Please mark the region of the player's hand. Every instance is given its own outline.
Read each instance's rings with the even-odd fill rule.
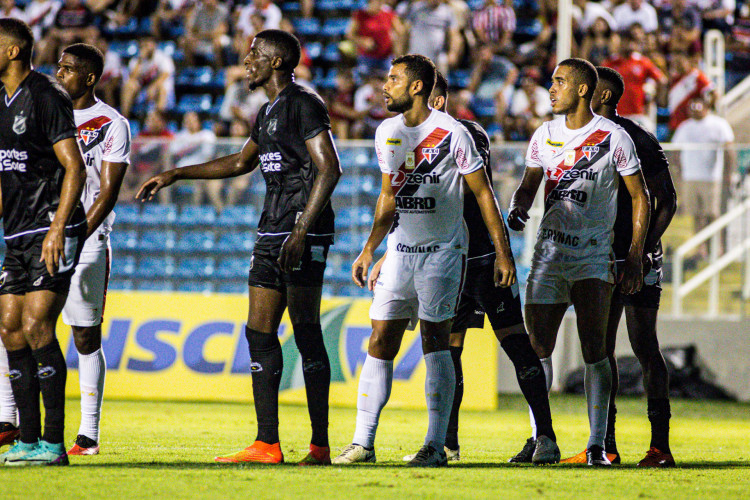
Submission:
[[[354,283],[361,288],[362,288],[366,285],[368,276],[368,271],[373,259],[372,254],[363,250],[354,262],[352,266],[352,278]]]
[[[509,228],[515,231],[524,231],[526,221],[528,221],[529,217],[528,211],[524,208],[519,206],[515,206],[510,209],[508,216],[507,221]]]
[[[158,191],[174,183],[176,179],[175,172],[173,169],[154,176],[142,184],[135,198],[140,201],[152,200]]]
[[[46,268],[50,275],[54,275],[57,271],[61,258],[65,261],[65,256],[64,247],[65,243],[64,228],[57,225],[52,225],[46,235],[43,241],[40,262],[45,262]]]
[[[295,226],[289,236],[287,237],[282,245],[279,257],[277,261],[283,272],[288,273],[299,268],[303,252],[304,252],[306,241],[306,232]]]
[[[367,283],[369,291],[373,291],[375,285],[380,273],[383,264],[385,259],[385,255],[375,263],[372,269],[367,278]]]
[[[634,257],[629,254],[624,263],[623,270],[619,277],[618,282],[620,282],[622,293],[629,295],[637,293],[641,289],[643,282],[643,275],[642,260],[640,256]]]
[[[508,287],[512,285],[516,282],[516,272],[515,265],[512,259],[511,259],[498,255],[495,260],[494,267],[494,282],[496,287]]]

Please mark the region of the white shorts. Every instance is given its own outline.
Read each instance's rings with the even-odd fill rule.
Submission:
[[[466,270],[466,257],[462,251],[447,250],[433,253],[419,254],[406,254],[395,252],[388,252],[374,289],[374,296],[370,311],[370,318],[374,320],[410,319],[409,329],[413,329],[418,319],[434,322],[440,322],[454,318]]]
[[[530,273],[527,279],[525,304],[558,304],[563,303],[570,304],[570,289],[575,282],[587,279],[598,279],[611,284],[615,283],[614,270],[614,261],[606,257],[595,260],[579,262],[560,262],[546,263],[532,262]]]
[[[81,254],[79,262],[72,277],[68,297],[62,313],[64,323],[70,326],[89,327],[101,324],[103,315],[111,263],[111,251],[108,245],[104,245],[98,248],[90,249],[84,248]]]

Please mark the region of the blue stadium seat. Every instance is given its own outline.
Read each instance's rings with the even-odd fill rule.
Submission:
[[[151,34],[153,30],[153,23],[151,17],[145,17],[140,20],[137,31],[139,36],[147,36]]]
[[[115,230],[110,235],[110,242],[113,250],[134,250],[138,244],[138,234],[136,230]]]
[[[475,98],[472,102],[471,106],[475,113],[480,117],[491,117],[495,115],[496,109],[495,101],[491,98],[485,99]]]
[[[215,277],[222,279],[247,279],[249,271],[250,258],[223,258],[216,267],[214,274]]]
[[[367,228],[371,226],[373,221],[372,209],[370,207],[360,206],[358,207],[348,207],[337,210],[335,216],[335,224],[337,228],[345,228],[358,227]]]
[[[521,35],[529,38],[533,38],[539,35],[542,29],[542,25],[540,20],[534,18],[528,19],[518,18],[516,29],[514,33],[517,35]]]
[[[300,2],[284,2],[281,4],[281,8],[284,13],[291,14],[295,14],[299,13],[301,9],[300,6]]]
[[[176,224],[183,226],[213,225],[216,220],[216,213],[213,207],[209,205],[188,205],[183,208],[176,220]]]
[[[295,28],[298,34],[302,36],[317,36],[321,28],[320,24],[320,20],[316,18],[296,18],[293,22]]]
[[[126,203],[124,204],[119,204],[115,207],[114,211],[116,215],[116,224],[138,224],[140,221],[140,205],[137,203]]]
[[[525,247],[525,239],[523,236],[519,236],[511,235],[510,238],[510,245],[513,255],[519,258],[523,252]]]
[[[104,28],[105,33],[108,32],[113,35],[115,35],[124,38],[135,38],[139,26],[137,18],[131,18],[126,22],[120,26],[115,27],[114,29],[110,29]]]
[[[174,259],[171,257],[146,257],[139,260],[137,267],[134,273],[136,277],[147,279],[156,278],[165,278],[173,275],[175,270]]]
[[[171,204],[165,204],[149,203],[151,204],[146,204],[141,212],[139,222],[145,225],[166,225],[174,223],[177,217],[177,209],[175,205]]]
[[[308,54],[311,59],[316,59],[320,57],[324,48],[320,42],[310,42],[305,44],[305,48]]]
[[[257,226],[259,219],[259,215],[253,205],[237,205],[224,208],[216,221],[217,225],[224,227],[239,227],[254,228]],[[258,184],[262,185],[265,193],[265,187],[263,182],[257,183]]]
[[[131,291],[135,288],[133,280],[127,279],[111,279],[108,283],[108,290],[125,291]]]
[[[315,3],[316,10],[323,11],[350,10],[351,10],[353,4],[352,0],[317,0]]]
[[[180,236],[175,247],[176,251],[185,253],[204,252],[213,250],[215,237],[213,231],[185,231]]]
[[[367,239],[367,235],[349,232],[344,232],[335,236],[335,243],[333,247],[336,253],[359,253],[362,249]]]
[[[122,58],[127,59],[137,56],[139,49],[138,42],[135,40],[113,40],[109,45],[109,50],[117,54]]]
[[[212,99],[210,94],[186,94],[181,97],[177,105],[177,111],[182,114],[190,112],[205,113],[211,111],[212,105]]]
[[[326,267],[324,276],[326,281],[337,282],[341,282],[348,283],[351,279],[351,269],[347,266],[342,265],[338,266],[334,264],[329,262]]]
[[[157,280],[144,280],[138,283],[136,287],[137,291],[148,292],[170,292],[174,290],[174,285],[171,281],[163,279]]]
[[[331,38],[342,37],[346,32],[346,30],[350,22],[349,18],[328,18],[324,23],[320,30],[320,34],[327,37],[333,37]]]
[[[220,293],[237,294],[246,294],[248,290],[247,280],[236,280],[234,281],[224,281],[220,282],[216,288],[216,292]]]
[[[35,69],[41,73],[42,73],[49,76],[55,76],[57,70],[55,65],[47,64],[46,65],[42,65],[36,68]]]
[[[203,258],[191,258],[181,259],[175,268],[174,272],[174,276],[181,278],[191,278],[195,279],[204,278],[208,278],[212,276],[215,270],[214,259],[211,257],[205,257]]]
[[[157,48],[162,51],[167,55],[171,57],[174,57],[177,47],[175,42],[171,40],[167,40],[165,41],[161,41],[157,43]]]
[[[235,253],[247,255],[249,256],[253,249],[256,236],[255,231],[245,231],[241,232],[226,232],[221,235],[214,249],[214,251],[221,253]]]
[[[467,4],[473,12],[481,9],[484,7],[485,3],[486,0],[467,0]]]
[[[130,129],[131,133],[131,137],[133,137],[133,138],[138,136],[141,130],[141,123],[134,119],[130,119],[129,122]]]
[[[137,262],[134,256],[127,255],[125,256],[118,256],[116,260],[114,260],[111,271],[112,278],[131,278],[135,275],[135,271],[137,266]]]
[[[177,284],[176,291],[180,292],[193,293],[201,293],[208,294],[214,291],[214,287],[212,281],[186,281]]]
[[[166,231],[160,230],[149,230],[142,233],[135,250],[146,252],[158,252],[171,250],[175,247],[176,241],[176,236],[175,232],[170,230]]]
[[[469,85],[471,77],[471,70],[467,69],[457,69],[450,72],[448,76],[448,82],[451,87],[460,88],[465,88]]]
[[[327,44],[323,52],[322,56],[324,61],[331,63],[335,63],[340,61],[341,55],[338,48],[338,44],[335,42]]]
[[[209,111],[212,116],[214,115],[218,115],[220,112],[221,108],[223,104],[224,96],[223,94],[217,96],[212,106],[210,107]]]
[[[339,287],[334,295],[338,296],[347,297],[372,297],[372,292],[366,288],[360,288],[353,284]]]

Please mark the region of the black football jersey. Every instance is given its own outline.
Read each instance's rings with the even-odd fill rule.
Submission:
[[[669,168],[669,164],[663,149],[654,135],[630,119],[617,115],[612,121],[624,128],[633,141],[641,166],[644,178],[647,179]],[[617,260],[622,260],[627,257],[632,239],[632,203],[631,196],[620,177],[619,181],[617,214],[614,226],[614,232],[613,249]],[[646,249],[647,251],[652,250],[660,253],[661,247],[660,241],[656,249]],[[654,196],[650,195],[651,206],[654,207]]]
[[[495,255],[495,249],[484,221],[476,198],[471,191],[467,190],[464,195],[464,219],[468,228],[469,240],[468,254],[469,266],[477,261],[483,261],[482,257],[489,257]],[[468,130],[483,161],[490,184],[492,186],[492,173],[490,161],[490,141],[487,133],[480,125],[475,122],[467,120],[459,120]]]
[[[75,138],[77,131],[74,121],[72,102],[69,96],[56,80],[32,70],[12,96],[8,96],[4,87],[0,88],[0,96],[4,100],[0,105],[0,183],[2,190],[3,221],[6,243],[15,237],[47,230],[59,205],[65,169],[58,160],[53,149],[55,143],[68,138]],[[79,203],[68,223],[69,227],[85,222],[85,214]]]
[[[277,257],[283,242],[290,233],[307,204],[316,176],[316,169],[304,142],[331,128],[330,121],[325,104],[317,94],[293,82],[283,89],[273,103],[267,103],[260,109],[250,137],[259,146],[259,165],[266,184],[266,195],[259,225],[255,251],[262,255]],[[308,242],[313,245],[326,245],[333,243],[334,229],[334,214],[329,200],[308,233]]]

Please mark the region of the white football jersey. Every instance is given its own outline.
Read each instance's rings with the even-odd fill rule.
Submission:
[[[641,168],[633,142],[623,128],[606,118],[596,115],[589,123],[580,129],[572,130],[566,127],[564,115],[545,123],[536,130],[530,142],[526,158],[526,168],[544,168],[545,186],[545,211],[538,231],[534,260],[539,262],[570,261],[586,260],[593,256],[609,256],[612,251],[613,226],[615,221],[617,208],[618,174],[625,176],[635,174]]]
[[[377,128],[375,140],[376,151],[381,171],[389,175],[395,196],[397,214],[387,243],[388,251],[406,253],[424,253],[447,249],[460,249],[465,251],[468,242],[463,217],[463,195],[462,176],[484,168],[482,160],[469,133],[463,125],[445,113],[433,109],[430,115],[420,126],[406,127],[401,115],[386,120]]]
[[[100,193],[101,166],[103,161],[118,163],[130,163],[130,133],[129,122],[113,108],[98,99],[94,106],[81,110],[74,110],[74,117],[78,133],[77,138],[86,168],[87,176],[82,195],[82,202],[87,213]],[[98,234],[108,235],[111,230],[116,214],[112,211],[105,219],[100,226],[85,243],[84,250],[101,245]]]

